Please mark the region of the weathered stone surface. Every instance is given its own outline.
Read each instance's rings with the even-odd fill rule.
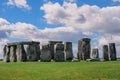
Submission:
[[[5,45],[4,48],[4,54],[3,59],[4,57],[3,61],[6,62],[10,62],[10,47]]]
[[[36,48],[37,60],[40,60],[40,56],[41,52],[40,49],[40,45],[38,44],[37,43]]]
[[[99,61],[101,60],[97,58],[95,59],[86,59],[87,62],[92,62]]]
[[[48,45],[43,45],[42,48],[41,52],[40,59],[42,62],[47,62],[51,61],[50,46]]]
[[[62,41],[49,41],[50,51],[51,55],[51,59],[54,59],[54,52],[55,54],[54,49],[54,45],[58,43],[62,43]]]
[[[78,41],[78,56],[79,60],[85,60],[90,58],[91,47],[90,44],[90,39],[88,38],[84,38]]]
[[[38,61],[40,58],[40,49],[39,44],[30,44],[29,46],[28,44],[27,51],[27,60],[30,61]]]
[[[72,42],[65,42],[64,45],[65,57],[65,61],[72,61],[73,57]]]
[[[108,61],[109,59],[108,49],[108,45],[103,45],[103,56],[104,60]]]
[[[20,62],[28,60],[27,59],[26,53],[24,49],[23,44],[18,44],[20,45],[17,45],[16,53],[17,57],[17,61]]]
[[[94,59],[98,59],[99,57],[99,52],[97,48],[93,49],[92,50],[92,58]]]
[[[55,60],[56,62],[60,62],[65,61],[64,52],[64,45],[61,43],[57,43],[55,47]]]
[[[10,62],[16,62],[17,61],[16,50],[16,46],[11,46],[10,49]]]
[[[8,46],[17,45],[26,45],[35,44],[39,44],[41,42],[29,41],[26,42],[22,41],[24,42],[19,42],[7,43]]]
[[[116,53],[115,43],[109,43],[109,47],[110,55],[110,60],[117,60]]]

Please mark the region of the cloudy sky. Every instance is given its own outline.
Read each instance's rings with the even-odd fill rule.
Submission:
[[[42,45],[43,44],[50,40],[56,40],[69,41],[73,42],[74,55],[76,55],[77,51],[77,43],[79,39],[86,37],[91,38],[91,42],[92,48],[99,48],[100,50],[100,55],[102,55],[102,45],[114,42],[116,43],[117,52],[117,56],[120,56],[120,0],[0,0],[0,58],[2,58],[2,49],[4,45],[8,42],[25,41],[40,41]]]

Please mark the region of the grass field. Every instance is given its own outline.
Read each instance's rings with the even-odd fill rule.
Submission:
[[[107,62],[24,62],[10,63],[6,63],[0,62],[0,80],[120,80],[120,61],[111,61]]]

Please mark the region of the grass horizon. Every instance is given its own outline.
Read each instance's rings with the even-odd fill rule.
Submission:
[[[107,61],[105,62],[12,62],[8,63],[0,62],[0,80],[32,80],[119,80],[120,78],[120,61]]]

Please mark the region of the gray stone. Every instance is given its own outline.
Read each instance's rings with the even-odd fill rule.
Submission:
[[[40,49],[39,44],[29,44],[27,48],[27,60],[30,61],[38,61],[40,58]]]
[[[42,48],[40,58],[42,62],[50,62],[51,60],[50,47],[49,45],[43,45]]]
[[[65,42],[64,45],[65,56],[65,60],[68,61],[72,61],[73,57],[72,42]]]
[[[5,45],[4,48],[4,54],[3,59],[4,57],[3,61],[6,62],[10,62],[10,47]]]
[[[99,61],[101,60],[97,58],[95,59],[86,59],[87,62],[92,62]]]
[[[109,47],[110,55],[110,60],[117,60],[116,53],[115,43],[109,43]]]
[[[27,61],[27,58],[26,53],[24,49],[23,44],[18,44],[17,47],[16,51],[17,59],[18,62],[22,62]]]
[[[17,61],[16,50],[16,46],[11,46],[10,49],[10,62],[16,62]]]
[[[108,45],[103,45],[103,59],[106,61],[110,60],[109,59],[108,49]]]
[[[40,42],[31,41],[23,42],[25,41],[21,42],[17,42],[7,43],[8,46],[19,45],[26,45],[35,44],[39,44]]]
[[[54,59],[54,52],[55,54],[54,49],[54,45],[58,43],[62,43],[62,41],[49,41],[50,51],[51,55],[51,59]]]
[[[65,61],[64,52],[64,45],[61,43],[57,43],[55,47],[55,60],[56,62],[60,62]]]
[[[37,43],[36,48],[37,60],[40,60],[40,55],[41,53],[39,43],[38,45]]]
[[[99,53],[97,48],[93,49],[92,50],[92,58],[94,59],[98,59],[99,57]]]
[[[88,38],[84,38],[78,41],[78,56],[79,60],[85,60],[90,58],[91,47],[90,42],[91,40]]]

